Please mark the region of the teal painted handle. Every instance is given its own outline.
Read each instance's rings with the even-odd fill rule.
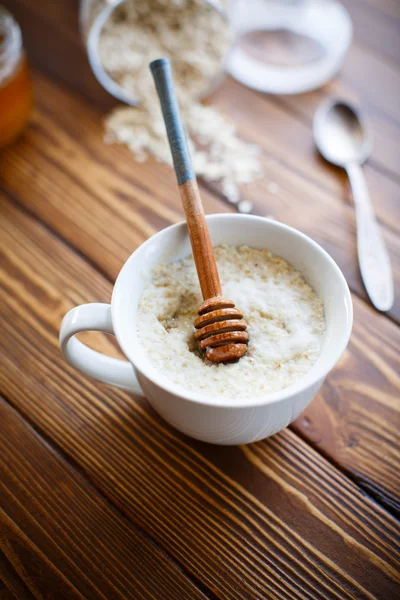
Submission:
[[[188,146],[187,139],[176,97],[170,61],[165,58],[161,58],[150,63],[150,67],[155,83],[162,110],[175,170],[179,186],[195,178]]]

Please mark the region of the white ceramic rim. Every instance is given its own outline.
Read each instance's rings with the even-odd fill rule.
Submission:
[[[324,369],[318,368],[318,361],[302,378],[280,391],[262,396],[256,396],[241,400],[219,396],[211,396],[192,392],[170,381],[164,376],[161,383],[156,369],[152,367],[149,359],[142,359],[144,353],[134,356],[131,348],[125,342],[125,337],[123,333],[123,326],[118,317],[116,305],[120,303],[123,296],[124,286],[129,282],[124,280],[130,275],[131,265],[135,260],[136,252],[145,250],[148,245],[154,243],[155,238],[163,236],[167,231],[171,232],[185,226],[185,221],[170,226],[160,231],[144,242],[129,258],[120,271],[113,290],[111,304],[112,320],[115,334],[121,349],[127,358],[143,376],[150,380],[153,384],[182,399],[200,404],[226,408],[246,408],[274,403],[286,400],[291,396],[298,394],[309,388],[327,375],[341,358],[348,343],[351,333],[353,321],[353,308],[350,291],[343,274],[335,262],[325,250],[308,236],[293,228],[277,221],[268,220],[268,224],[286,231],[296,237],[300,237],[312,247],[314,251],[323,255],[326,261],[330,263],[342,286],[346,316],[346,328],[343,332],[341,343],[337,347],[336,351],[332,353],[331,359]],[[266,221],[265,217],[250,215],[222,213],[207,216],[207,221],[217,220],[222,217],[227,220],[236,219],[251,221]]]

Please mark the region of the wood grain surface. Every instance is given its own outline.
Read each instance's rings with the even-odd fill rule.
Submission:
[[[42,117],[37,110],[32,125],[33,130],[5,154],[0,170],[5,187],[18,202],[45,222],[66,240],[84,254],[111,280],[115,279],[123,263],[134,249],[159,227],[182,219],[182,212],[173,173],[160,165],[157,169],[166,176],[155,180],[150,177],[154,165],[143,164],[139,172],[132,170],[132,161],[123,148],[116,147],[110,148],[97,144],[101,126],[88,106],[84,113],[77,113],[82,104],[45,82],[46,88],[42,94],[44,98],[52,98],[62,109],[63,126],[57,125],[60,118],[55,108],[51,109]],[[373,329],[372,340],[379,339],[381,328],[388,329],[395,345],[397,337],[396,328],[375,312],[366,303],[356,303],[355,329],[366,320]],[[342,464],[343,448],[342,419],[335,428],[336,417],[330,421],[321,421],[325,424],[331,422],[335,433],[329,451],[334,460]],[[387,417],[387,404],[394,413],[393,424],[397,427],[399,420],[396,401],[397,387],[390,398],[381,405],[375,393],[373,398],[362,397],[362,403],[373,403],[377,410],[384,410],[385,414],[380,419]],[[379,367],[373,364],[372,377],[368,377],[368,368],[362,355],[357,377],[379,382]],[[340,234],[339,225],[343,219],[337,216],[336,220],[328,219],[331,244],[326,246],[329,251]],[[335,387],[333,392],[337,399],[334,405],[338,414],[349,405],[348,392],[340,403],[341,390]],[[314,435],[312,428],[302,427],[303,432],[314,440],[320,438],[322,446],[328,447],[330,436]],[[203,194],[208,210],[224,210],[226,205]],[[354,400],[346,414],[345,423],[350,416],[359,412],[360,394],[355,393]],[[305,215],[295,218],[298,227],[300,218],[304,219],[305,230],[310,227],[317,232],[319,224]],[[354,263],[347,262],[343,267],[348,279],[352,276],[346,265],[356,266],[356,251],[353,247]],[[349,460],[343,461],[351,466],[358,445],[352,444]],[[359,439],[359,422],[357,418],[350,428],[357,426],[358,431],[351,431],[351,438]],[[78,114],[87,125],[82,136],[79,121],[73,117]],[[390,450],[389,455],[383,454],[385,466],[389,466],[392,454]],[[393,234],[392,252],[399,244],[399,238]],[[114,150],[117,155],[114,169],[111,155]],[[375,437],[376,443],[381,448],[382,439]],[[379,481],[383,481],[387,474],[377,475]],[[288,210],[285,221],[289,221],[292,211]],[[396,495],[395,485],[391,484],[391,493]],[[138,206],[137,211],[131,212],[131,205]],[[394,354],[392,368],[396,369],[396,359]],[[319,422],[319,417],[311,419],[314,424]],[[383,436],[391,449],[392,442]],[[368,445],[361,452],[369,452]],[[343,250],[343,245],[333,247]],[[34,176],[35,186],[30,183]],[[285,208],[280,204],[281,213]]]
[[[53,597],[58,600],[73,598],[129,598],[136,599],[160,597],[205,599],[204,595],[182,574],[181,570],[99,494],[92,486],[45,443],[10,405],[0,398],[0,453],[5,464],[0,483],[3,512],[0,518],[2,560],[0,570],[10,590],[19,593],[19,588],[29,590],[33,597],[50,597],[49,592],[55,589]]]
[[[258,598],[261,591],[271,598],[300,597],[387,597],[394,593],[398,576],[396,572],[396,521],[325,459],[289,431],[261,443],[239,449],[220,448],[193,442],[175,432],[158,418],[144,401],[134,401],[126,394],[101,386],[79,375],[65,363],[59,352],[57,338],[59,319],[70,306],[86,301],[102,299],[111,292],[111,285],[86,262],[31,218],[3,199],[1,203],[1,234],[5,242],[0,308],[4,325],[0,343],[0,386],[9,401],[78,465],[95,486],[138,526],[143,529],[213,593],[229,598]],[[98,339],[96,347],[108,352],[109,344]]]
[[[150,160],[135,170],[132,157],[126,148],[102,145],[101,113],[42,76],[36,76],[37,108],[26,136],[6,153],[0,167],[0,176],[11,195],[48,224],[64,238],[84,252],[98,267],[114,280],[123,262],[138,245],[160,228],[184,218],[171,168]],[[279,159],[265,156],[266,182],[246,186],[246,197],[254,201],[258,213],[272,216],[309,234],[329,252],[342,268],[352,290],[366,299],[357,261],[354,212],[348,200],[337,198],[334,193],[299,172],[294,165],[286,165]],[[384,232],[393,263],[396,289],[400,290],[400,237],[393,228],[385,227]],[[293,128],[291,122],[283,128],[284,112],[278,119],[278,127],[273,114],[269,126],[271,138],[269,153],[278,153],[281,141]],[[225,203],[202,185],[201,191],[206,213],[230,210]],[[255,95],[262,105],[252,102],[252,115],[264,110],[263,97]],[[250,140],[261,144],[265,136],[252,123],[252,129],[259,133]],[[392,206],[391,222],[396,225],[396,204],[389,199],[387,204]],[[397,298],[391,314],[398,321],[400,302]],[[290,133],[284,153],[288,154],[295,141]],[[301,156],[306,150],[302,142],[292,154]],[[240,98],[242,87],[232,83],[236,87],[234,97]],[[303,125],[297,139],[302,141],[307,127]],[[245,116],[240,120],[242,124],[252,118]],[[347,180],[342,191],[348,188]],[[30,184],[35,177],[35,187]],[[102,235],[106,228],[107,236]]]
[[[376,313],[355,297],[355,324],[352,338],[339,367],[328,377],[325,385],[316,400],[296,423],[298,430],[337,464],[353,473],[362,486],[364,481],[367,486],[375,494],[385,503],[399,511],[397,446],[396,441],[399,422],[399,406],[398,402],[400,383],[396,370],[399,344],[397,327],[383,316],[375,321]],[[60,243],[29,216],[18,210],[3,197],[0,201],[1,210],[0,231],[4,242],[2,283],[6,298],[8,293],[12,296],[19,290],[26,292],[32,287],[28,282],[17,284],[23,275],[37,272],[40,279],[39,290],[51,285],[52,293],[57,299],[57,312],[52,311],[47,318],[51,318],[53,330],[57,333],[62,316],[73,306],[90,301],[109,301],[112,286],[83,260],[70,256],[65,245]],[[38,288],[34,286],[29,297],[34,305]],[[106,353],[114,352],[107,337]],[[25,242],[21,244],[20,231],[24,232]],[[48,243],[52,247],[46,251]],[[369,431],[377,432],[370,436]]]
[[[350,344],[337,368],[330,374],[317,397],[290,429],[262,442],[239,448],[217,447],[190,440],[164,423],[144,400],[101,385],[77,373],[63,360],[58,347],[58,331],[63,314],[75,305],[92,301],[109,302],[114,279],[131,252],[154,232],[184,218],[172,169],[151,160],[138,166],[125,148],[103,144],[102,118],[115,103],[95,81],[88,66],[78,26],[78,1],[3,0],[20,22],[33,73],[36,108],[25,135],[0,156],[0,598],[62,598],[251,599],[393,599],[400,596],[399,475],[400,378],[399,373],[400,201],[400,11],[396,0],[342,0],[354,20],[354,40],[340,75],[319,91],[294,97],[270,97],[247,89],[228,78],[207,101],[234,121],[242,138],[261,147],[265,179],[242,190],[260,215],[270,215],[307,233],[329,251],[344,272],[352,292],[356,319]],[[322,161],[315,150],[310,130],[313,114],[320,101],[333,94],[363,106],[374,134],[375,148],[365,168],[367,183],[392,258],[397,296],[390,315],[377,314],[368,302],[357,266],[354,213],[346,174]],[[231,211],[218,186],[199,182],[206,213]],[[122,356],[113,337],[86,332],[80,339],[111,356]]]

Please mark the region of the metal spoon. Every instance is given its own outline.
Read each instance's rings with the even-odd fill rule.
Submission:
[[[321,104],[314,115],[313,128],[314,139],[319,151],[326,160],[346,170],[351,184],[356,213],[357,233],[357,248],[361,274],[367,292],[374,306],[381,311],[387,311],[392,307],[394,299],[392,270],[389,257],[381,231],[375,217],[374,210],[368,192],[361,166],[367,159],[372,149],[372,140],[358,111],[343,101],[329,99]]]

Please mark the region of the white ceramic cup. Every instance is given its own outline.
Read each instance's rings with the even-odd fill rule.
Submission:
[[[351,297],[345,278],[332,258],[316,243],[304,234],[283,224],[257,216],[233,214],[220,214],[206,217],[213,245],[226,244],[237,246],[244,244],[256,248],[267,248],[285,259],[302,273],[324,302],[326,321],[326,332],[322,352],[317,362],[306,375],[285,389],[265,396],[251,397],[233,400],[191,392],[175,384],[155,369],[144,351],[137,336],[136,319],[137,307],[150,273],[157,264],[178,261],[192,253],[185,223],[174,225],[161,231],[149,239],[134,252],[122,268],[113,291],[111,304],[86,304],[70,310],[63,319],[60,334],[61,349],[68,362],[83,372],[103,382],[146,397],[153,407],[167,422],[191,437],[217,444],[229,445],[249,443],[270,436],[284,428],[297,418],[315,396],[326,376],[343,354],[350,336],[352,324],[352,306]],[[115,335],[127,361],[111,358],[94,351],[83,344],[74,336],[78,333],[90,330],[101,331]]]

